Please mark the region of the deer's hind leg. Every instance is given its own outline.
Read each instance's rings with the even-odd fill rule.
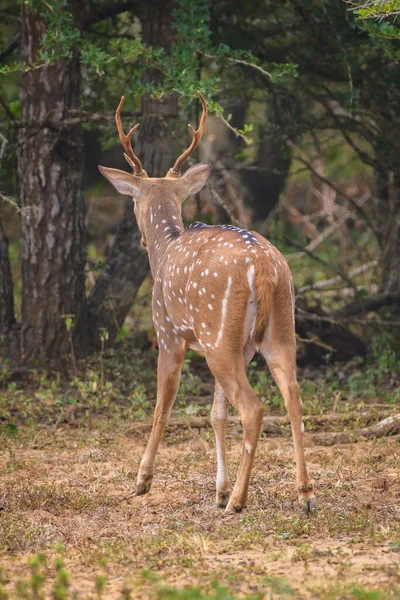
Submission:
[[[215,386],[214,399],[211,414],[211,419],[215,434],[216,441],[217,463],[216,494],[216,505],[220,508],[225,508],[228,504],[230,492],[230,485],[227,471],[226,454],[226,436],[228,413],[228,400],[220,383],[215,379]],[[247,366],[253,357],[255,352],[255,347],[251,344],[247,344],[243,353],[244,364]]]
[[[228,411],[228,401],[222,388],[218,381],[215,379],[215,388],[213,404],[211,414],[211,420],[215,435],[216,441],[217,465],[216,492],[216,505],[220,508],[225,508],[229,500],[230,490],[230,485],[227,471],[226,456],[226,435]]]
[[[145,452],[141,462],[137,478],[136,494],[141,495],[149,492],[153,478],[156,455],[165,427],[169,419],[173,404],[177,394],[186,347],[185,343],[182,339],[175,347],[168,350],[161,347],[159,351],[157,375],[157,400],[153,418],[153,425]]]
[[[303,413],[303,406],[300,396],[300,389],[297,381],[296,368],[296,345],[294,325],[292,314],[292,308],[290,304],[280,303],[275,303],[271,312],[268,326],[260,350],[265,358],[284,399],[285,405],[291,425],[292,431],[297,472],[297,485],[299,502],[304,512],[308,514],[316,511],[316,503],[312,484],[309,476],[304,452],[303,435],[304,426],[302,421]]]
[[[246,506],[250,478],[263,418],[263,406],[252,389],[246,375],[245,362],[243,355],[233,357],[227,352],[224,356],[207,354],[207,361],[210,368],[228,399],[238,411],[242,422],[243,430],[243,443],[241,460],[235,484],[226,509],[227,511],[232,510],[239,512]]]

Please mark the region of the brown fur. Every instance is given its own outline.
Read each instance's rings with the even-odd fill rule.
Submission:
[[[268,323],[274,291],[272,284],[270,271],[266,270],[259,266],[255,272],[255,281],[257,304],[257,312],[256,323],[253,337],[256,348],[260,345],[264,337],[265,331]]]

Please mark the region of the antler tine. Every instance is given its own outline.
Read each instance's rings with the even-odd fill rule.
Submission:
[[[181,167],[185,161],[189,156],[198,146],[201,140],[204,130],[205,122],[207,117],[208,111],[206,103],[204,98],[198,90],[197,94],[201,102],[202,106],[202,114],[197,131],[189,124],[188,126],[192,134],[192,141],[190,145],[187,150],[182,153],[176,161],[173,167],[169,169],[169,172],[173,174],[176,177],[180,177],[182,173],[181,172]]]
[[[131,145],[131,139],[133,134],[139,126],[139,123],[131,128],[127,135],[124,134],[121,118],[121,113],[124,103],[126,97],[122,96],[116,111],[115,116],[116,124],[120,140],[125,150],[124,156],[128,163],[133,169],[135,175],[141,177],[147,177],[147,173],[142,167],[141,162],[134,152]]]

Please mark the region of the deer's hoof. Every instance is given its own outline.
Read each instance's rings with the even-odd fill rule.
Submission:
[[[225,512],[228,513],[241,513],[244,508],[246,508],[246,503],[243,503],[237,500],[235,500],[231,498],[226,507]]]
[[[315,515],[317,510],[316,503],[316,499],[314,495],[310,496],[312,497],[307,498],[303,497],[300,501],[300,505],[303,513],[307,515]]]
[[[224,508],[228,505],[230,494],[230,490],[223,492],[217,492],[216,499],[216,506],[219,508]]]
[[[140,481],[137,484],[136,491],[136,495],[138,496],[143,495],[149,492],[151,487],[153,476],[154,475],[144,475],[140,477]]]

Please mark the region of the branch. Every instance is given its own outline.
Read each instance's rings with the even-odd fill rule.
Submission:
[[[354,412],[319,415],[304,415],[303,420],[305,424],[307,432],[317,431],[328,427],[337,426],[342,427],[356,423],[359,424],[368,424],[375,419],[385,417],[384,419],[377,424],[372,426],[369,430],[389,431],[394,431],[398,429],[400,415],[396,415],[391,417],[386,417],[387,414],[386,409],[381,411],[366,411],[358,413],[355,418]],[[287,432],[286,428],[289,424],[289,420],[287,416],[274,416],[270,415],[263,418],[262,432],[267,434],[280,436]],[[174,417],[169,420],[168,427],[175,427],[201,430],[202,429],[212,427],[210,417],[192,417],[182,418]],[[145,420],[136,423],[125,432],[125,435],[132,436],[143,433],[151,429],[152,425],[152,421]],[[239,417],[229,415],[228,420],[229,425],[236,428],[241,426],[241,421]],[[390,411],[390,406],[386,408]],[[359,434],[359,430],[355,433]]]
[[[335,351],[333,347],[322,342],[321,341],[317,336],[313,336],[312,338],[303,338],[296,334],[296,337],[297,341],[304,343],[312,344],[320,347],[332,353],[336,352]]]
[[[352,214],[348,211],[344,209],[342,216],[339,217],[337,221],[333,223],[322,232],[315,238],[305,247],[304,252],[298,252],[286,258],[290,259],[300,258],[308,251],[312,251],[324,241],[328,237],[338,229]],[[366,193],[360,200],[356,205],[361,208],[364,203],[370,198],[370,194]]]
[[[327,280],[319,281],[309,285],[306,285],[297,290],[297,294],[303,293],[307,291],[315,290],[324,288],[330,285],[333,285],[340,282],[343,279],[339,275],[335,277]],[[351,278],[367,271],[374,267],[378,264],[378,260],[373,260],[369,262],[356,268],[349,272],[349,278]]]
[[[6,49],[1,52],[0,53],[0,62],[4,61],[14,50],[18,48],[19,44],[20,38],[19,34],[17,34],[13,41],[10,44]]]
[[[218,113],[215,113],[217,117],[221,119],[226,126],[233,132],[236,138],[241,138],[245,143],[248,147],[251,143],[251,140],[244,135],[242,134],[228,122],[220,112],[216,112]]]
[[[320,324],[324,322],[333,325],[338,326],[342,323],[336,320],[331,317],[318,315],[314,313],[309,312],[301,308],[296,304],[295,308],[296,316],[296,321],[304,321],[304,320],[318,323]]]
[[[347,317],[360,314],[361,313],[375,311],[385,306],[387,306],[400,303],[400,292],[392,292],[394,293],[381,294],[371,298],[360,299],[346,305],[332,314],[336,318],[343,317]]]
[[[349,196],[343,191],[337,187],[329,180],[316,171],[312,165],[301,155],[297,154],[296,157],[301,162],[321,181],[327,185],[332,189],[339,195],[346,199],[349,203],[354,209],[357,214],[363,218],[378,239],[379,238],[378,233],[372,223],[370,219],[363,209],[359,205],[354,199]],[[301,153],[301,151],[292,141],[288,140],[287,145],[292,149],[296,150]]]
[[[304,253],[325,266],[328,270],[333,271],[344,281],[348,283],[350,287],[356,291],[356,286],[345,272],[339,267],[329,263],[307,248],[293,242],[293,241],[286,237],[282,239],[275,236],[269,236],[271,240],[278,241],[282,242],[300,250],[301,252],[289,254],[285,254],[285,259],[289,261],[294,258],[297,258]]]
[[[315,443],[317,444],[329,446],[339,443],[341,444],[357,442],[359,437],[372,438],[376,439],[397,434],[400,430],[400,414],[396,414],[385,418],[372,426],[351,432],[335,432],[315,434],[313,438]]]
[[[240,64],[258,71],[259,72],[264,76],[268,77],[270,80],[272,77],[272,75],[261,67],[260,66],[250,62],[239,59],[235,59],[231,57],[226,57],[226,60],[231,63]],[[218,57],[217,56],[202,52],[199,51],[199,54],[203,55],[204,57],[212,59],[217,59]]]
[[[21,17],[16,15],[13,15],[4,10],[0,10],[0,17],[21,23],[22,21]]]
[[[215,185],[210,181],[209,180],[209,185],[211,192],[212,195],[215,201],[222,207],[229,217],[231,222],[237,226],[242,227],[243,225],[238,220],[233,213],[233,212],[230,206],[229,208],[216,189]]]
[[[79,116],[63,119],[53,120],[49,119],[45,119],[41,121],[17,120],[12,123],[12,127],[19,129],[24,128],[46,128],[57,129],[79,125],[84,123],[107,122],[114,122],[115,118],[115,112],[99,113],[88,113],[81,111],[83,112],[79,112]],[[141,116],[141,112],[125,112],[123,117],[131,117],[135,119]]]
[[[137,8],[137,4],[138,4],[136,0],[125,0],[127,1],[118,2],[112,6],[98,7],[97,10],[88,15],[84,21],[83,28],[86,29],[93,25],[127,11],[133,11]]]

